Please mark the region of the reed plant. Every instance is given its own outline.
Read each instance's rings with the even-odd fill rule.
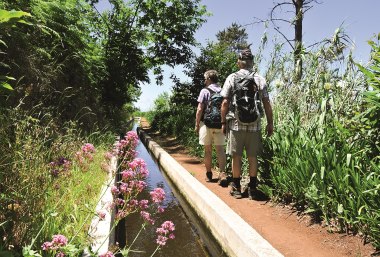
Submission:
[[[307,64],[304,77],[300,84],[293,84],[282,77],[274,85],[277,93],[274,103],[276,126],[276,133],[268,141],[266,147],[271,156],[270,177],[267,181],[273,188],[265,188],[277,199],[291,204],[300,211],[312,214],[314,218],[327,224],[331,230],[360,234],[373,243],[376,248],[380,247],[378,226],[379,218],[378,209],[380,205],[380,201],[375,195],[379,190],[379,182],[378,127],[374,126],[376,119],[376,110],[373,106],[369,107],[365,100],[365,96],[369,94],[373,97],[372,88],[377,88],[368,84],[366,77],[373,81],[376,75],[364,74],[357,69],[354,62],[349,57],[336,63],[326,58],[320,58],[324,48],[314,54],[310,53],[304,62]],[[372,116],[367,112],[368,108],[373,112]],[[373,72],[378,69],[372,66]]]

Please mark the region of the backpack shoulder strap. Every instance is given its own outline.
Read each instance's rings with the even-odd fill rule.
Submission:
[[[209,94],[217,93],[208,87],[205,88],[211,93]]]

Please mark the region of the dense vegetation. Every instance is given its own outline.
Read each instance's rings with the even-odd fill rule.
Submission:
[[[179,0],[167,1],[109,0],[110,6],[107,11],[98,11],[96,0],[15,0],[0,0],[0,212],[0,252],[11,250],[16,256],[20,255],[23,246],[33,245],[34,249],[39,248],[44,240],[51,239],[53,234],[71,232],[86,220],[94,206],[77,195],[83,195],[95,200],[103,180],[91,180],[95,177],[106,177],[100,168],[102,153],[115,141],[115,135],[126,131],[125,123],[132,116],[133,104],[140,95],[140,83],[149,83],[148,72],[153,69],[157,82],[162,81],[161,65],[173,66],[186,63],[192,54],[191,47],[195,45],[194,33],[204,21],[205,10],[198,0]],[[75,164],[76,153],[86,141],[96,146],[95,165],[85,169]],[[56,178],[57,169],[51,166],[62,168],[67,161],[73,164],[65,176]],[[75,240],[84,239],[79,235]]]
[[[190,48],[196,45],[194,33],[204,21],[205,10],[198,0],[128,0],[110,0],[110,10],[98,12],[96,0],[0,0],[0,238],[0,250],[20,256],[22,247],[28,245],[39,246],[57,232],[71,232],[86,220],[91,213],[93,203],[86,204],[78,195],[88,194],[94,199],[101,180],[91,180],[95,176],[106,176],[100,169],[102,155],[113,141],[115,133],[126,132],[124,125],[134,110],[133,103],[140,95],[140,83],[149,83],[148,72],[152,69],[158,83],[163,81],[161,65],[175,66],[183,63],[191,82],[184,82],[174,77],[173,93],[159,96],[152,111],[148,114],[153,126],[165,133],[176,135],[197,154],[202,155],[192,125],[184,126],[195,119],[196,99],[203,86],[203,72],[208,69],[218,69],[222,84],[229,73],[235,71],[236,52],[249,44],[246,30],[235,24],[217,34],[217,41],[200,47],[200,55],[194,56]],[[267,49],[267,35],[263,35],[261,44],[256,50],[255,61],[258,72],[265,76],[272,95],[275,118],[275,134],[270,138],[265,138],[265,153],[260,161],[260,188],[275,200],[291,204],[300,211],[308,213],[328,224],[330,229],[361,234],[380,249],[380,197],[379,134],[380,124],[380,50],[379,37],[370,42],[372,49],[369,65],[356,64],[348,50],[348,42],[343,31],[338,29],[335,35],[307,51],[299,45],[297,54],[286,50],[283,43],[276,43],[273,49]],[[83,166],[76,153],[86,141],[94,144],[97,150],[94,161]],[[271,52],[269,60],[264,62],[262,56],[264,50]],[[73,164],[65,174],[67,161]],[[302,64],[302,74],[295,69]],[[79,233],[75,240],[85,240]]]
[[[289,204],[298,210],[312,215],[318,221],[326,223],[332,231],[343,231],[360,234],[378,248],[380,247],[379,213],[380,201],[378,196],[380,188],[380,179],[379,114],[380,50],[379,37],[370,42],[372,49],[369,66],[364,67],[353,60],[352,53],[346,50],[349,41],[341,28],[329,39],[323,40],[319,46],[302,55],[303,70],[301,80],[294,79],[294,56],[283,48],[283,44],[276,43],[270,54],[271,58],[267,63],[263,63],[262,52],[266,47],[266,34],[258,50],[255,60],[257,70],[265,76],[272,96],[275,119],[275,134],[270,138],[264,138],[265,144],[264,154],[260,162],[260,188],[275,200]],[[245,29],[234,25],[217,34],[217,42],[212,42],[201,49],[201,54],[186,66],[190,82],[175,81],[172,96],[160,95],[155,102],[155,107],[147,114],[153,126],[165,133],[174,134],[200,157],[203,153],[197,142],[192,123],[184,127],[185,121],[195,121],[196,99],[203,85],[203,72],[208,69],[219,70],[222,84],[228,74],[235,71],[236,51],[247,44]]]

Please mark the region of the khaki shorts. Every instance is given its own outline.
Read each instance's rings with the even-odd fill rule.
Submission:
[[[250,132],[242,131],[236,131],[230,130],[229,133],[227,149],[227,153],[231,155],[235,155],[242,156],[243,152],[244,148],[246,151],[246,155],[250,157],[256,157],[256,156],[261,154],[262,152],[262,142],[261,131]]]
[[[200,123],[199,138],[199,144],[202,145],[224,145],[225,143],[225,135],[223,134],[221,129],[217,129],[209,128],[202,122]]]

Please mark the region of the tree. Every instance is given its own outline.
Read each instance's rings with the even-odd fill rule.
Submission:
[[[271,9],[269,20],[272,24],[274,29],[285,39],[293,51],[294,65],[294,81],[298,82],[302,79],[303,71],[303,56],[306,52],[306,49],[310,48],[316,45],[330,45],[325,57],[331,60],[335,60],[343,56],[342,54],[348,43],[351,41],[342,28],[338,28],[331,39],[324,39],[307,47],[303,43],[303,20],[306,12],[313,8],[315,4],[320,4],[320,1],[316,0],[284,0],[284,1],[275,3],[275,6]],[[294,38],[290,38],[282,32],[279,23],[287,23],[294,27]],[[292,17],[288,19],[281,16],[277,16],[278,12],[285,13],[293,13]],[[288,11],[289,7],[293,11]],[[262,20],[259,22],[267,22]]]
[[[139,82],[149,82],[148,70],[152,69],[159,85],[163,79],[161,65],[173,66],[186,63],[192,55],[191,46],[195,45],[194,33],[204,21],[202,17],[205,13],[204,7],[199,4],[200,0],[173,1],[133,0],[129,1],[115,0],[109,0],[112,8],[101,15],[100,21],[106,21],[100,28],[99,38],[103,43],[105,49],[105,54],[107,75],[102,80],[102,96],[107,113],[112,113],[116,111],[126,102],[134,102],[139,95]]]
[[[276,31],[284,37],[284,38],[289,44],[293,51],[294,59],[294,81],[300,81],[302,77],[302,62],[303,44],[302,40],[303,26],[303,20],[305,13],[313,7],[312,3],[318,3],[318,0],[286,0],[288,1],[279,2],[275,4],[270,13],[270,17],[269,19],[273,26]],[[284,22],[294,26],[294,39],[289,39],[280,29],[278,22]],[[292,19],[281,18],[277,18],[276,14],[278,9],[287,8],[290,6],[294,8],[293,15]]]
[[[188,104],[194,107],[197,105],[197,98],[201,90],[204,86],[204,77],[203,75],[206,70],[213,69],[217,70],[219,74],[219,83],[222,84],[229,74],[236,70],[236,63],[237,53],[242,49],[248,46],[247,39],[247,34],[244,28],[242,28],[233,23],[232,25],[224,30],[217,33],[218,42],[210,42],[205,47],[201,47],[201,51],[200,55],[196,57],[185,66],[186,70],[186,75],[191,79],[191,83],[182,83],[177,80],[174,80],[175,84],[173,88],[174,93],[173,98],[176,104]],[[187,94],[187,98],[182,96]]]
[[[199,4],[200,0],[171,1],[135,0],[126,1],[118,0],[109,0],[112,9],[101,14],[94,8],[95,1],[78,0],[22,1],[0,0],[0,6],[7,10],[19,10],[28,11],[32,16],[34,26],[24,27],[7,34],[4,30],[0,31],[1,40],[7,45],[6,55],[2,55],[1,63],[6,63],[8,67],[0,67],[2,73],[20,79],[11,85],[16,89],[6,96],[7,105],[13,107],[22,102],[20,107],[25,110],[32,110],[35,115],[50,113],[60,123],[73,120],[78,121],[85,126],[93,126],[97,124],[103,128],[110,121],[115,124],[121,119],[124,105],[134,102],[140,94],[139,82],[149,82],[148,71],[153,69],[158,81],[162,81],[161,65],[166,64],[171,66],[186,63],[192,54],[190,46],[195,45],[194,33],[202,23],[206,12],[203,6]]]
[[[220,31],[216,34],[217,39],[220,44],[225,44],[228,49],[232,52],[236,53],[243,49],[247,47],[248,45],[247,41],[248,37],[246,30],[236,23],[232,23],[232,25],[224,30]]]

